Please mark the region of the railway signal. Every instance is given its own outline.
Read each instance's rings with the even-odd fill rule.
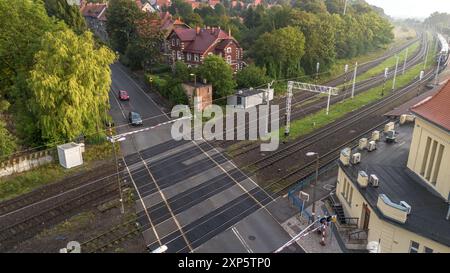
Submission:
[[[344,78],[343,93],[343,97],[342,101],[346,100],[345,99],[346,91],[347,75],[348,69],[349,67],[347,63],[344,68]]]
[[[384,95],[384,90],[385,86],[388,76],[388,70],[390,69],[386,68],[385,67],[384,75],[384,79],[381,93],[381,97],[385,96]]]
[[[403,67],[402,75],[405,73],[407,60],[408,56],[408,52],[409,48],[407,48],[405,54],[404,66]]]

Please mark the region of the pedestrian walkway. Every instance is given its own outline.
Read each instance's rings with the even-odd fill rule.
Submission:
[[[331,227],[328,227],[328,234],[325,240],[325,247],[320,244],[322,237],[317,231],[309,233],[307,236],[301,238],[296,242],[305,250],[309,253],[343,253],[343,251],[339,245],[335,234],[331,231]],[[308,220],[309,215],[311,215],[311,206],[306,208],[306,213],[304,213],[302,218],[299,213],[285,221],[282,226],[291,237],[293,237],[299,233],[309,225]],[[324,207],[324,203],[321,201],[316,202],[316,207],[320,208]],[[321,208],[318,214],[319,217],[325,214]]]

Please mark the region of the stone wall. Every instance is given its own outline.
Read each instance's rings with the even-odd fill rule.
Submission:
[[[28,155],[12,158],[7,161],[0,162],[0,177],[3,177],[11,175],[15,173],[19,173],[30,170],[37,167],[54,162],[56,158],[55,150],[47,150],[33,153]]]

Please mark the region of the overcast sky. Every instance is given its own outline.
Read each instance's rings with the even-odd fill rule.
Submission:
[[[450,0],[366,0],[369,4],[375,5],[384,9],[385,13],[393,17],[402,18],[425,18],[435,11],[444,12],[450,13]]]

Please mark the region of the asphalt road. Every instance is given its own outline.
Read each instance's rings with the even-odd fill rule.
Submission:
[[[280,225],[297,212],[282,198],[275,199],[263,190],[250,178],[243,173],[219,151],[203,140],[189,141],[176,141],[171,138],[169,124],[151,130],[127,136],[125,141],[121,141],[121,149],[124,157],[126,177],[131,181],[138,195],[136,206],[146,245],[152,250],[164,244],[169,247],[167,252],[250,252],[261,253],[272,252],[291,238]],[[116,132],[120,134],[138,129],[127,124],[127,116],[129,111],[139,112],[144,120],[144,128],[169,120],[164,111],[156,102],[155,94],[147,93],[126,71],[120,64],[113,64],[112,69],[113,82],[110,95],[111,113],[117,127]],[[130,96],[130,102],[122,102],[117,99],[118,90],[127,90]],[[303,252],[299,246],[291,248],[297,252]]]

